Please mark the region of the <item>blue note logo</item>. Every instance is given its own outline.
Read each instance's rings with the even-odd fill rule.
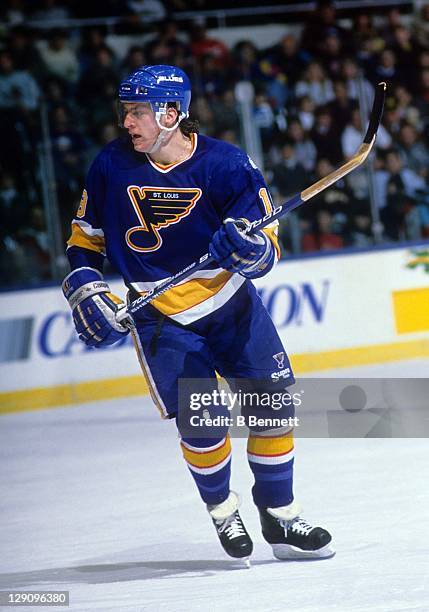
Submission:
[[[128,246],[133,250],[139,252],[152,252],[157,250],[161,247],[163,242],[160,231],[167,226],[178,223],[189,215],[202,194],[201,188],[166,188],[132,185],[127,188],[127,192],[139,222],[139,224],[127,230],[125,237]]]
[[[284,366],[285,354],[284,352],[281,352],[274,355],[273,354],[273,358],[276,362],[279,369],[283,369]]]

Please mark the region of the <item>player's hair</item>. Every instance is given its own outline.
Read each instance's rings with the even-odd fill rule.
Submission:
[[[191,119],[189,118],[185,118],[180,122],[179,127],[183,135],[189,137],[191,133],[199,133],[200,126],[198,120]]]
[[[180,130],[184,136],[189,137],[191,133],[199,133],[200,127],[199,122],[200,121],[188,118],[183,118],[179,125]],[[168,107],[172,107],[177,109],[176,102],[168,102]]]

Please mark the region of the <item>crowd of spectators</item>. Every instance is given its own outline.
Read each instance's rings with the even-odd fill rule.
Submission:
[[[191,115],[199,120],[202,133],[242,146],[239,114],[233,88],[239,80],[250,80],[255,87],[254,122],[260,128],[266,178],[275,199],[280,202],[324,176],[355,152],[362,139],[366,118],[362,113],[362,99],[371,104],[375,84],[382,79],[390,85],[383,122],[378,136],[371,181],[366,169],[357,171],[297,211],[292,228],[287,220],[280,229],[284,252],[343,248],[347,246],[368,247],[374,244],[374,227],[370,203],[370,183],[382,225],[377,230],[385,241],[416,240],[429,236],[429,120],[429,3],[414,17],[404,20],[398,9],[392,9],[375,25],[374,17],[361,11],[344,27],[331,3],[322,1],[316,14],[310,15],[299,36],[287,32],[278,43],[261,49],[245,37],[231,48],[207,31],[201,21],[186,24],[166,18],[169,9],[181,10],[181,0],[168,3],[157,0],[109,0],[73,3],[73,13],[66,2],[56,0],[31,1],[31,14],[24,0],[7,0],[0,16],[0,137],[0,286],[18,282],[37,282],[51,278],[50,251],[41,194],[39,157],[41,139],[39,107],[42,99],[48,113],[61,227],[66,239],[70,221],[79,200],[85,174],[98,149],[119,135],[116,116],[116,93],[119,80],[142,64],[176,64],[188,72],[193,84]],[[92,16],[98,6],[99,15],[127,14],[132,35],[125,55],[118,54],[103,27],[37,29],[27,25],[28,18],[45,22]],[[152,20],[152,33],[135,17],[149,8],[156,16]],[[142,41],[136,43],[136,33],[142,30]],[[205,3],[194,0],[195,9]]]

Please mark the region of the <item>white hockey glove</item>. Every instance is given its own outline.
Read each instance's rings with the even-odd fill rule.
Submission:
[[[100,272],[94,268],[82,267],[71,272],[64,280],[62,286],[63,292],[71,307],[74,324],[80,339],[89,346],[101,348],[111,345],[123,338],[129,333],[129,329],[116,321],[116,313],[126,306],[124,302],[110,292],[110,286],[104,281]]]
[[[209,247],[209,251],[212,256],[219,264],[223,268],[232,272],[238,273],[248,278],[254,278],[262,275],[270,269],[273,263],[275,257],[274,250],[274,246],[266,234],[260,230],[250,235],[246,234],[244,230],[250,223],[245,219],[234,220],[236,219],[226,218],[222,226],[214,235],[211,243]]]

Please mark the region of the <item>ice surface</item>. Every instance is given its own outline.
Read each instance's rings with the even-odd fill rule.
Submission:
[[[0,421],[0,590],[70,590],[70,608],[0,608],[4,610],[143,611],[213,611],[364,612],[429,611],[429,447],[426,439],[297,439],[295,492],[305,509],[305,517],[332,530],[338,555],[332,559],[312,562],[282,562],[272,559],[270,548],[262,541],[257,514],[250,497],[251,475],[247,465],[244,439],[233,440],[234,454],[232,487],[243,495],[242,515],[255,543],[251,570],[228,558],[221,549],[214,530],[183,463],[173,422],[161,421],[148,397],[1,416]],[[428,371],[428,361],[347,370],[345,376],[393,375],[416,376]]]

